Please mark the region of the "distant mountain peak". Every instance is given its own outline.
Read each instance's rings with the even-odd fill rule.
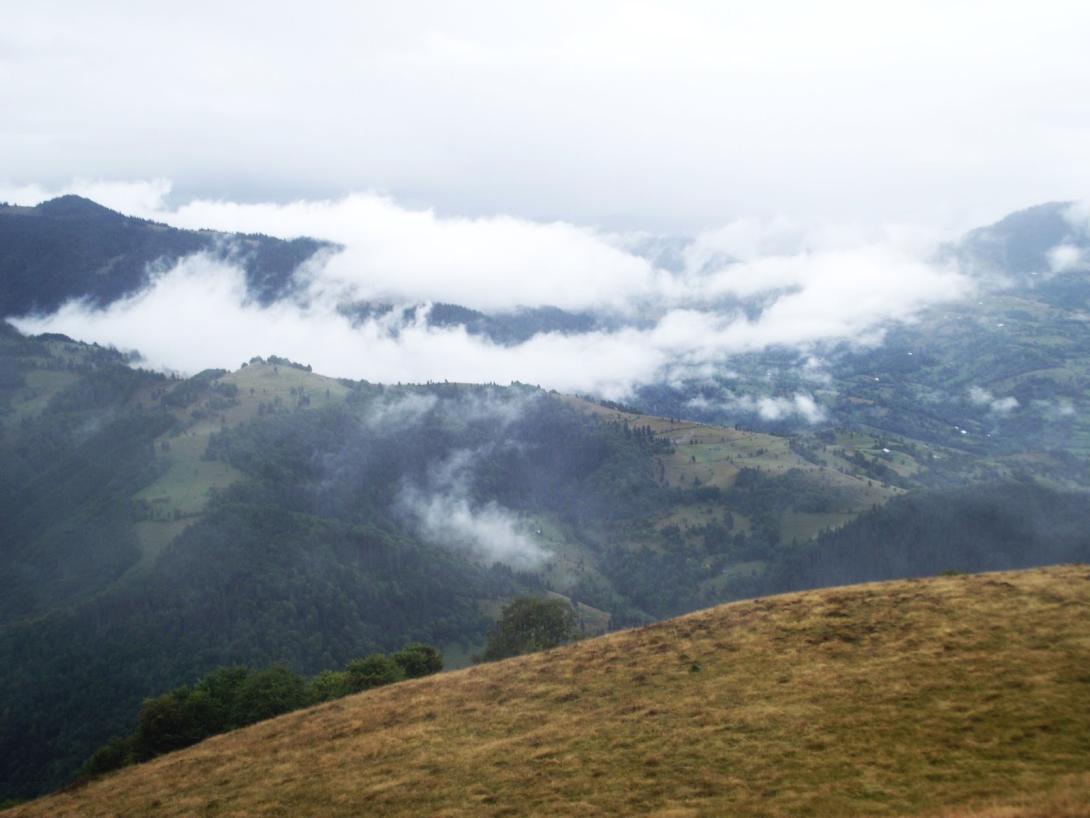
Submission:
[[[310,238],[284,240],[266,236],[186,230],[122,214],[79,195],[64,195],[31,207],[0,207],[0,317],[54,311],[68,300],[86,298],[98,306],[105,306],[148,285],[150,264],[172,264],[193,253],[205,252],[243,268],[250,294],[266,304],[291,291],[296,284],[295,271],[316,253],[335,246]]]
[[[62,217],[69,217],[108,216],[116,218],[125,218],[122,214],[101,205],[87,198],[73,194],[67,194],[38,204],[36,210],[49,216]]]
[[[970,231],[959,241],[958,252],[962,260],[969,263],[969,269],[982,274],[1001,274],[1019,280],[1040,273],[1050,272],[1053,266],[1050,253],[1063,244],[1084,247],[1090,244],[1090,237],[1070,214],[1074,201],[1053,201],[1030,207],[1010,214],[993,224]]]

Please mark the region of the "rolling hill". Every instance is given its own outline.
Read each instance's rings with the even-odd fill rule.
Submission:
[[[466,665],[504,601],[518,594],[555,594],[572,601],[589,631],[635,626],[722,602],[825,585],[1090,560],[1089,309],[1086,266],[1049,268],[1056,241],[1087,250],[1061,203],[1016,214],[943,250],[979,278],[976,297],[923,312],[915,323],[889,326],[882,345],[767,351],[732,357],[731,367],[698,382],[649,385],[624,405],[529,387],[440,383],[386,385],[329,377],[275,355],[186,377],[140,370],[138,357],[53,334],[27,337],[0,323],[0,799],[35,795],[69,782],[88,753],[129,724],[141,700],[225,665],[282,663],[307,675],[418,639],[442,647],[449,665]],[[23,314],[79,297],[99,306],[140,290],[160,266],[201,251],[242,265],[251,297],[262,305],[293,295],[298,265],[334,247],[317,242],[178,230],[123,216],[75,196],[30,208],[0,207],[0,313]],[[540,332],[583,332],[610,327],[605,317],[543,308],[493,316],[449,304],[432,304],[426,319],[512,345]],[[790,396],[813,392],[819,422],[764,418],[730,401],[731,394]],[[348,316],[402,308],[419,317],[420,305],[344,304]]]
[[[639,386],[628,400],[639,412],[784,434],[806,434],[817,416],[823,425],[900,438],[944,449],[947,468],[928,469],[932,487],[1033,473],[1061,484],[1087,486],[1086,465],[1090,456],[1090,379],[1085,375],[1090,364],[1090,235],[1071,202],[1052,202],[1013,213],[997,223],[973,230],[937,251],[935,263],[956,263],[972,289],[964,298],[928,308],[908,320],[877,328],[882,343],[827,342],[795,347],[775,347],[731,355],[730,364],[688,380],[676,377]],[[66,196],[31,208],[0,205],[0,318],[52,312],[69,299],[82,299],[99,308],[147,286],[153,273],[197,252],[242,266],[249,296],[263,306],[298,295],[307,282],[298,273],[306,262],[337,251],[337,246],[303,237],[285,241],[264,236],[180,230],[115,213],[80,197]],[[655,309],[624,319],[607,311],[574,313],[544,305],[488,314],[453,303],[358,303],[347,299],[339,309],[355,323],[386,316],[389,330],[421,320],[435,327],[458,327],[502,345],[517,345],[541,333],[586,333],[654,323]],[[801,394],[813,403],[811,412],[761,412],[762,401],[790,402]],[[724,315],[753,318],[764,309],[760,299],[716,306]],[[665,245],[682,248],[692,240],[674,236]],[[648,249],[648,259],[670,266],[669,259]]]
[[[938,816],[1083,818],[1090,814],[1090,573],[1085,565],[855,586],[740,602],[549,651],[387,687],[261,723],[7,812],[13,818],[80,816],[282,815],[497,816],[541,815],[774,816]]]
[[[0,335],[0,777],[0,798],[31,796],[67,783],[90,752],[129,724],[142,700],[224,665],[281,663],[308,675],[417,640],[439,645],[453,665],[468,661],[503,602],[518,594],[558,593],[575,603],[590,631],[636,625],[729,600],[821,585],[961,570],[1001,569],[1090,559],[1090,500],[1030,482],[986,484],[936,492],[924,490],[936,456],[949,469],[948,448],[835,429],[824,438],[799,438],[652,416],[521,385],[505,387],[440,384],[388,386],[328,378],[277,356],[253,359],[235,371],[209,370],[186,380],[132,368],[123,354],[59,336],[25,337],[7,328]]]
[[[1069,203],[1056,202],[1030,208],[973,231],[942,249],[936,262],[957,263],[973,290],[963,298],[924,309],[910,321],[883,326],[881,344],[823,343],[802,349],[778,347],[732,356],[729,367],[709,378],[674,384],[649,384],[630,401],[645,412],[720,423],[741,421],[751,428],[782,433],[804,433],[809,423],[797,416],[762,418],[753,404],[739,405],[738,397],[812,395],[827,424],[907,439],[945,448],[944,462],[959,464],[946,476],[942,467],[930,470],[931,485],[958,485],[967,477],[988,480],[1026,470],[1060,482],[1085,484],[1090,452],[1090,288],[1090,234]]]

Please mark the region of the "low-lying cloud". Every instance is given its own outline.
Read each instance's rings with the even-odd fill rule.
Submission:
[[[987,389],[977,386],[972,386],[969,390],[969,399],[971,403],[977,406],[987,407],[991,412],[1001,415],[1008,414],[1020,406],[1020,402],[1014,396],[997,397]]]
[[[414,522],[421,537],[437,545],[462,551],[488,562],[499,562],[517,569],[526,570],[538,567],[550,555],[545,549],[519,530],[517,517],[493,501],[474,507],[467,497],[448,493],[426,493],[407,487],[400,495],[400,507]]]
[[[1063,241],[1048,250],[1046,256],[1049,268],[1046,272],[1055,273],[1063,273],[1082,268],[1090,264],[1090,255],[1087,250],[1090,245],[1090,202],[1081,201],[1073,203],[1065,209],[1063,215],[1070,228],[1070,235]]]
[[[1069,243],[1062,243],[1050,249],[1047,256],[1051,272],[1057,273],[1066,272],[1081,266],[1084,260],[1084,249]]]
[[[752,395],[732,396],[722,401],[713,401],[700,397],[689,401],[688,405],[695,409],[705,410],[716,409],[732,413],[744,413],[753,414],[767,421],[777,421],[792,418],[799,418],[811,424],[821,423],[827,419],[826,411],[815,399],[812,395],[799,392],[789,397],[783,396],[756,396]]]
[[[463,449],[433,466],[424,485],[405,483],[398,494],[397,509],[422,538],[437,545],[459,551],[487,562],[500,562],[513,568],[523,570],[536,568],[550,556],[549,552],[524,532],[515,513],[493,501],[475,503],[469,496],[470,473],[481,452]]]
[[[190,373],[208,367],[234,367],[256,354],[278,353],[311,364],[322,373],[386,382],[441,380],[502,383],[516,380],[564,390],[624,398],[636,386],[721,368],[731,355],[778,345],[803,348],[827,341],[874,342],[886,321],[909,320],[924,306],[965,295],[970,285],[954,266],[932,262],[915,233],[889,230],[867,235],[824,228],[810,231],[786,222],[739,222],[680,241],[681,267],[667,270],[633,251],[630,238],[562,222],[542,223],[505,216],[469,219],[407,208],[374,193],[280,205],[197,200],[172,210],[163,203],[170,187],[160,182],[96,188],[99,198],[141,216],[181,226],[264,233],[285,237],[307,235],[338,242],[346,249],[308,271],[307,285],[295,299],[263,307],[248,300],[242,273],[230,264],[199,254],[156,276],[147,290],[100,310],[79,302],[66,304],[54,315],[23,318],[15,323],[26,332],[53,331],[141,352],[150,366]],[[609,329],[575,334],[543,333],[515,346],[502,346],[457,327],[430,327],[421,311],[410,317],[390,313],[354,324],[337,310],[340,304],[361,299],[407,305],[443,301],[493,311],[549,305],[610,315]],[[27,202],[50,195],[39,188],[6,192]]]

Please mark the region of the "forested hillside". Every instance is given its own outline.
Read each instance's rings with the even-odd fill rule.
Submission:
[[[0,40],[0,817],[327,816],[746,818],[1090,818],[1090,53],[1090,3],[904,3],[895,11],[865,3],[567,2],[92,3],[4,3]]]
[[[826,438],[788,437],[647,416],[526,386],[387,386],[327,378],[282,358],[254,359],[234,372],[211,370],[185,380],[132,368],[120,353],[57,336],[27,338],[6,327],[0,340],[0,500],[2,605],[0,609],[0,754],[6,798],[31,794],[65,783],[91,751],[129,724],[142,698],[193,680],[221,665],[282,663],[307,675],[416,640],[442,646],[456,665],[477,649],[503,601],[521,593],[559,592],[595,627],[632,625],[744,596],[845,581],[1027,565],[1086,558],[1087,499],[1031,484],[981,486],[956,495],[905,494],[926,485],[937,448],[841,430]]]
[[[292,273],[319,250],[332,248],[328,243],[302,238],[286,241],[265,236],[182,230],[117,213],[78,196],[68,195],[29,208],[0,204],[0,318],[54,311],[68,300],[85,299],[94,306],[104,306],[146,286],[154,269],[165,269],[183,257],[201,252],[239,264],[246,272],[248,290],[265,304],[290,293],[295,285]]]

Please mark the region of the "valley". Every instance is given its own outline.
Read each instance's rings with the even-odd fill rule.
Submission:
[[[557,2],[82,3],[6,4],[0,49],[0,818],[400,818],[1090,818],[1090,108],[1090,3],[869,3]]]
[[[91,751],[128,726],[143,699],[235,663],[258,668],[280,663],[306,676],[418,640],[440,647],[450,668],[471,665],[505,602],[526,594],[568,600],[586,636],[641,625],[725,602],[832,585],[1090,560],[1090,472],[1086,467],[1087,348],[1081,272],[1022,281],[885,326],[881,342],[740,354],[712,378],[637,388],[626,404],[522,384],[375,383],[316,372],[310,364],[271,354],[190,375],[142,369],[140,355],[51,333],[32,336],[0,324],[0,660],[0,696],[7,706],[0,731],[0,799],[32,796],[68,783]],[[76,200],[51,209],[0,213],[0,221],[94,237],[97,223],[128,242],[190,239]],[[494,343],[521,344],[538,332],[589,332],[594,328],[559,310],[504,314],[502,320],[441,304],[436,326],[472,320],[477,334],[503,330]],[[234,239],[280,261],[248,266],[250,297],[260,304],[292,297],[296,251],[337,252],[304,242],[290,247],[243,235]],[[86,293],[73,267],[70,293],[117,300],[124,292]],[[1003,227],[1004,242],[1020,246],[1024,237]]]

